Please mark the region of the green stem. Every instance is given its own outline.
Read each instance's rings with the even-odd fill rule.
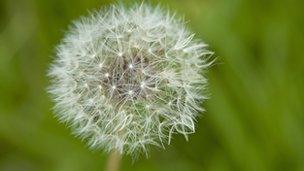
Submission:
[[[119,152],[115,151],[112,151],[110,154],[108,159],[106,171],[119,171],[120,164],[121,158],[121,154],[120,156]]]

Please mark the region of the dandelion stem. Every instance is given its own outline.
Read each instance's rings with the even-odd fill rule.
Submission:
[[[108,159],[106,171],[119,171],[121,156],[119,153],[120,152],[114,151],[113,150],[110,154]]]

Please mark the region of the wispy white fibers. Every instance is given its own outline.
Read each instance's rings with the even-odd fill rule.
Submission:
[[[206,98],[204,91],[207,81],[203,74],[209,66],[208,59],[211,53],[203,42],[194,39],[194,35],[184,26],[184,22],[176,18],[159,8],[154,8],[143,4],[127,8],[120,6],[112,6],[92,14],[75,22],[57,49],[57,55],[49,71],[49,75],[53,81],[49,90],[55,103],[56,116],[62,121],[71,126],[74,134],[86,140],[92,148],[101,148],[107,151],[116,150],[121,153],[134,154],[141,152],[146,152],[149,144],[163,147],[164,143],[169,143],[173,134],[178,133],[182,134],[187,138],[188,134],[195,133],[195,120],[199,111],[202,111],[201,102]]]

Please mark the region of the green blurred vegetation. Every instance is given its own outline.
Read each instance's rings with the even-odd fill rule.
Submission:
[[[217,63],[209,73],[211,99],[204,104],[207,110],[198,121],[196,133],[190,137],[190,141],[186,142],[182,136],[175,136],[171,145],[165,150],[152,148],[149,159],[141,158],[133,164],[130,157],[124,157],[121,170],[170,171],[279,171],[304,171],[304,55],[304,24],[303,1],[297,0],[282,1],[275,0],[170,0],[160,2],[163,6],[184,15],[191,29],[210,46],[218,58]],[[107,157],[105,153],[88,150],[83,142],[71,135],[69,129],[54,118],[51,110],[52,104],[45,90],[48,84],[46,71],[54,53],[54,47],[63,36],[71,21],[93,9],[96,9],[114,1],[88,0],[63,1],[59,0],[0,0],[0,171],[84,171],[103,170]]]

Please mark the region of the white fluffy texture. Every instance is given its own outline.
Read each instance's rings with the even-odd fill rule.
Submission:
[[[127,9],[121,6],[112,6],[105,10],[97,12],[74,23],[62,42],[58,47],[57,56],[49,72],[52,81],[52,85],[49,90],[53,97],[56,105],[55,107],[58,118],[72,127],[73,133],[86,140],[92,148],[101,148],[107,151],[116,150],[121,153],[134,154],[141,152],[147,152],[147,146],[151,144],[162,147],[164,143],[170,143],[171,136],[177,132],[186,136],[195,132],[195,120],[199,111],[204,110],[200,107],[203,99],[205,100],[204,91],[207,81],[202,74],[209,67],[208,58],[211,54],[204,43],[193,39],[194,35],[186,29],[182,20],[178,20],[168,13],[164,13],[160,8],[152,8],[147,5],[138,5]]]

